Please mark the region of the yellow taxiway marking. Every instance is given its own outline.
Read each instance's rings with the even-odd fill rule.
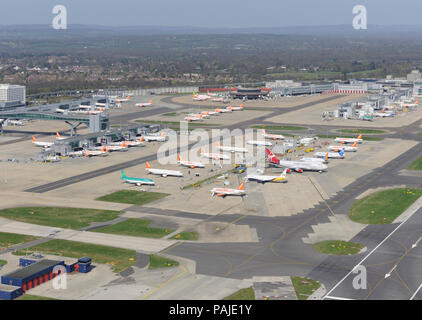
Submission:
[[[184,274],[188,272],[187,271],[183,266],[179,266],[179,268],[183,271],[179,273],[178,273],[168,280],[162,283],[157,287],[154,289],[149,293],[141,298],[141,300],[145,300],[146,299],[156,292],[161,288],[166,285],[180,277]]]

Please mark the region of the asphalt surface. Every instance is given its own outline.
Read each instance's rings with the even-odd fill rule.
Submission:
[[[422,236],[422,210],[417,211],[411,218],[401,225],[374,225],[366,227],[352,240],[367,245],[367,252],[349,256],[328,256],[313,250],[311,245],[303,243],[302,238],[313,231],[312,226],[328,222],[330,215],[345,215],[357,196],[368,189],[403,184],[409,187],[422,188],[421,177],[399,174],[422,153],[422,142],[386,164],[359,178],[325,202],[321,201],[318,205],[299,214],[288,217],[267,217],[252,215],[208,215],[156,209],[154,214],[184,217],[199,218],[205,221],[225,222],[248,225],[257,231],[259,243],[209,243],[179,242],[161,252],[196,260],[196,273],[241,279],[250,278],[254,276],[305,276],[321,281],[329,291],[328,299],[422,299],[420,285],[422,281],[422,254],[421,250],[422,242],[413,247]],[[30,192],[45,192],[155,159],[157,155],[151,155],[54,182],[26,190]],[[392,137],[422,141],[418,128],[422,122],[418,121],[410,125],[399,128],[378,128],[389,132],[378,137]],[[367,289],[354,289],[351,283],[353,277],[351,271],[360,263],[367,268],[368,282]],[[278,109],[271,114],[235,124],[231,128],[242,128],[255,124],[265,123],[265,118],[310,106],[315,103],[309,103],[290,108]],[[306,126],[323,133],[341,128],[337,126]],[[142,212],[143,208],[134,206],[127,210]],[[338,96],[327,97],[327,101],[339,98]]]

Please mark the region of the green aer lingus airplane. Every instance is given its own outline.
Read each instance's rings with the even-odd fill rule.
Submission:
[[[121,179],[122,179],[127,183],[134,184],[138,186],[147,185],[155,185],[154,181],[152,179],[140,178],[129,177],[125,174],[124,170],[121,170],[121,175],[122,173]]]

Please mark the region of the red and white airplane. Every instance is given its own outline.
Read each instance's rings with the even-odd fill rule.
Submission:
[[[229,109],[228,108],[224,109],[217,108],[216,107],[215,112],[220,113],[230,113],[233,111]]]
[[[128,145],[127,145],[124,140],[121,144],[117,145],[113,145],[113,144],[97,147],[93,148],[96,150],[102,150],[103,147],[105,147],[105,151],[109,152],[116,151],[127,151],[128,149]]]
[[[212,196],[218,195],[216,196],[221,197],[225,198],[227,196],[243,196],[246,194],[244,188],[245,184],[243,181],[242,183],[237,189],[225,188],[214,188],[211,190]]]
[[[205,101],[211,99],[211,96],[209,95],[200,95],[196,93],[193,93],[192,95],[192,99],[196,101]]]
[[[335,151],[338,152],[342,150],[346,152],[356,152],[358,148],[357,147],[357,142],[356,142],[351,146],[347,146],[341,145],[343,146],[330,146],[327,148],[331,151]]]
[[[263,137],[269,139],[278,140],[282,140],[286,138],[282,135],[274,134],[270,134],[266,133],[265,129],[262,129],[261,132]]]
[[[215,153],[206,153],[204,148],[201,148],[201,156],[205,157],[206,158],[218,160],[229,160],[232,159],[228,156],[223,154]]]
[[[56,132],[56,139],[59,140],[64,140],[68,138],[65,137],[60,137],[62,136],[58,133],[60,132]]]
[[[147,162],[144,164],[146,165],[146,169],[145,170],[152,174],[161,175],[162,177],[173,176],[179,177],[183,177],[183,173],[179,171],[174,170],[158,169],[151,168],[150,164]]]
[[[123,143],[129,147],[144,146],[143,140],[145,139],[142,136],[139,140],[135,141],[123,141],[125,142]],[[113,142],[109,144],[113,146],[119,146],[123,144],[120,142]]]
[[[195,116],[189,116],[189,115],[185,117],[184,120],[188,122],[197,121],[203,121],[203,115]]]
[[[187,161],[182,160],[182,159],[179,153],[178,156],[178,163],[182,165],[183,166],[189,167],[193,169],[196,168],[203,168],[205,167],[201,162]]]
[[[167,138],[164,131],[159,135],[146,135],[141,137],[145,139],[145,141],[149,142],[151,141],[164,142],[168,139]]]
[[[149,102],[139,103],[135,104],[135,106],[143,108],[141,107],[144,107],[151,106],[152,104],[152,100],[149,100]]]
[[[105,146],[101,146],[103,147],[99,150],[85,150],[84,149],[83,154],[85,157],[100,156],[107,156],[108,154]]]
[[[131,96],[130,98],[129,94],[126,98],[117,98],[114,100],[118,103],[131,101],[130,100]]]
[[[345,138],[337,137],[335,138],[335,142],[346,143],[353,143],[357,142],[358,143],[362,143],[363,141],[362,137],[364,136],[361,134],[356,138]]]
[[[45,148],[49,148],[55,143],[51,142],[47,142],[37,141],[35,137],[33,136],[32,135],[32,140],[35,145],[41,147]]]
[[[242,111],[244,108],[242,104],[238,107],[236,107],[230,106],[226,108],[233,111]]]
[[[212,115],[219,115],[219,112],[213,111],[202,111],[201,114],[209,116]]]

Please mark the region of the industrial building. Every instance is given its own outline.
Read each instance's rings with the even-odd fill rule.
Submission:
[[[272,89],[256,88],[238,88],[233,91],[230,91],[230,96],[234,99],[247,99],[249,100],[254,99],[258,99],[267,96],[271,90]]]
[[[0,84],[0,110],[3,110],[25,105],[26,101],[26,87],[24,86],[8,84]]]
[[[23,294],[27,291],[52,279],[61,274],[62,270],[68,273],[75,272],[86,273],[91,271],[93,267],[91,264],[91,258],[87,257],[83,257],[73,263],[67,264],[63,261],[44,259],[40,260],[36,259],[20,258],[19,263],[20,268],[19,269],[1,277],[0,292],[0,299],[9,300],[15,299]]]

